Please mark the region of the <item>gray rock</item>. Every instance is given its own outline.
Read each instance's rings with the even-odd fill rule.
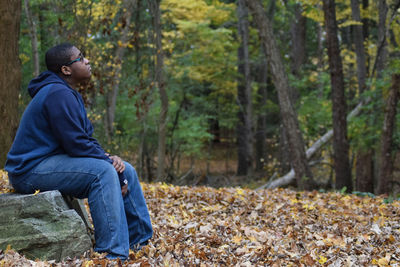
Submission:
[[[15,250],[31,259],[52,260],[60,261],[68,257],[78,257],[91,248],[92,244],[84,223],[75,210],[69,208],[59,191],[50,191],[32,195],[10,194],[0,194],[0,249],[5,249],[9,244]]]

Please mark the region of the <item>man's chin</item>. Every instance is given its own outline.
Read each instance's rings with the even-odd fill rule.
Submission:
[[[82,79],[82,81],[78,84],[82,85],[85,85],[89,83],[91,79],[91,74],[90,76],[84,79]]]

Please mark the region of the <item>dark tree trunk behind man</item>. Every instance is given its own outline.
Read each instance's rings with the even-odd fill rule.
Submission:
[[[292,73],[298,77],[299,77],[300,73],[300,67],[304,64],[306,57],[306,23],[307,19],[302,14],[302,8],[301,4],[295,4],[294,9],[294,17],[291,23],[291,38],[292,42],[291,53],[292,63],[291,68],[292,66]]]
[[[252,14],[255,21],[255,25],[257,25],[260,38],[270,65],[273,81],[277,89],[281,115],[284,127],[285,127],[289,144],[292,166],[294,170],[297,184],[300,189],[307,189],[309,190],[314,188],[314,183],[310,169],[307,160],[305,152],[304,143],[299,126],[297,116],[290,99],[290,89],[287,75],[285,71],[282,59],[278,49],[270,22],[260,1],[250,0],[245,0]]]
[[[20,29],[21,1],[17,0],[0,0],[0,49],[1,53],[0,76],[0,153],[0,166],[4,166],[7,154],[12,144],[18,124],[18,120],[19,116],[18,111],[18,97],[21,81],[21,69],[18,50],[19,50],[18,44]]]
[[[398,104],[400,85],[400,74],[395,74],[392,78],[392,86],[389,93],[386,103],[385,117],[383,126],[381,140],[382,138],[381,146],[380,169],[380,173],[378,178],[378,182],[377,193],[382,194],[389,193],[392,186],[393,164],[392,146],[393,144],[393,136],[395,124],[396,110],[397,102]]]
[[[351,171],[349,161],[349,145],[347,137],[346,103],[344,88],[344,81],[342,65],[340,54],[339,43],[337,35],[338,31],[337,26],[335,10],[335,0],[323,0],[323,7],[325,19],[326,35],[326,43],[328,51],[329,63],[331,77],[333,128],[333,139],[334,165],[336,180],[335,185],[336,189],[341,189],[346,186],[348,192],[351,192],[352,188]]]
[[[364,21],[361,20],[360,11],[360,5],[359,0],[351,0],[351,7],[353,20],[362,24],[360,25],[353,25],[353,37],[357,62],[358,91],[360,95],[367,89],[366,83],[367,75],[367,68],[365,51],[364,42],[364,33],[369,34],[365,31],[366,29],[363,25]],[[373,151],[370,149],[364,151],[360,149],[356,153],[356,190],[364,192],[373,192]]]
[[[256,73],[255,80],[258,84],[258,89],[256,98],[257,100],[256,104],[258,112],[257,116],[256,127],[256,131],[254,135],[255,139],[255,153],[256,167],[256,171],[261,171],[263,170],[267,154],[266,152],[267,124],[267,119],[266,112],[264,107],[267,101],[267,86],[268,78],[267,80],[268,68],[268,64],[264,57],[265,53],[262,53],[260,60],[258,63]]]
[[[155,38],[156,55],[155,76],[155,81],[159,91],[161,103],[161,108],[159,116],[158,144],[157,154],[158,159],[157,174],[157,179],[163,179],[165,175],[166,142],[167,124],[167,118],[169,105],[167,92],[165,86],[164,73],[164,55],[162,47],[162,32],[161,17],[160,0],[149,0],[148,2],[153,19],[153,23]]]
[[[268,85],[271,81],[268,78],[269,69],[267,60],[265,56],[266,54],[263,50],[264,48],[262,44],[260,44],[260,49],[258,62],[257,64],[256,73],[254,78],[256,83],[258,83],[258,89],[256,99],[256,103],[258,112],[256,122],[256,132],[254,133],[255,141],[255,151],[256,171],[263,171],[266,161],[267,153],[267,145],[266,141],[267,135],[267,116],[265,108],[264,108],[267,101],[268,90]],[[270,19],[271,17],[271,23],[273,23],[273,19],[275,12],[276,0],[270,0],[267,9],[267,14]],[[289,150],[283,148],[283,152]],[[290,161],[286,159],[286,163]]]
[[[33,63],[33,73],[34,77],[38,76],[40,74],[39,55],[38,47],[37,28],[36,23],[33,14],[32,14],[29,0],[24,0],[24,8],[29,27],[29,33],[31,40],[31,47]]]
[[[238,13],[238,34],[240,41],[240,46],[238,49],[238,70],[239,74],[238,87],[238,100],[239,110],[238,115],[239,119],[237,127],[238,162],[237,173],[239,175],[245,175],[252,174],[253,168],[252,169],[253,161],[252,126],[252,97],[251,92],[250,69],[248,44],[249,36],[248,10],[243,0],[238,0],[237,15]]]

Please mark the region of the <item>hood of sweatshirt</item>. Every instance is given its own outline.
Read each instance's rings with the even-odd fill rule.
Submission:
[[[60,77],[58,75],[51,71],[46,71],[44,72],[43,72],[37,77],[32,80],[31,81],[28,86],[28,91],[30,95],[32,98],[45,86],[49,84],[55,83],[59,83],[67,85],[69,87],[67,83]]]

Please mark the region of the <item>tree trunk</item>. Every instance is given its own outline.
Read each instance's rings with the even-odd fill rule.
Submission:
[[[318,44],[317,48],[318,62],[317,66],[318,72],[318,95],[322,100],[324,93],[324,84],[323,80],[322,75],[325,71],[324,70],[324,44],[323,46],[324,32],[323,27],[321,23],[317,23],[316,28],[317,26],[317,32]]]
[[[291,167],[291,162],[290,157],[291,159],[291,154],[289,146],[288,137],[286,131],[286,130],[283,124],[280,124],[279,127],[279,154],[280,172],[286,172],[290,171]]]
[[[28,23],[29,27],[29,33],[31,40],[31,45],[33,64],[33,73],[34,77],[38,76],[40,72],[39,61],[38,43],[36,22],[35,22],[31,12],[29,0],[24,0],[24,8]]]
[[[162,40],[161,19],[160,0],[150,0],[148,1],[153,20],[153,24],[155,35],[156,55],[155,76],[156,86],[158,87],[160,96],[161,104],[161,108],[159,116],[158,148],[158,155],[157,178],[159,179],[163,179],[165,174],[166,134],[167,130],[168,98],[168,96],[165,87],[163,72],[164,58],[163,60]]]
[[[252,120],[252,97],[251,92],[250,69],[248,45],[249,35],[248,10],[243,0],[238,0],[238,6],[237,10],[238,18],[238,33],[240,41],[240,46],[238,49],[238,70],[239,74],[238,87],[238,98],[239,110],[238,114],[239,120],[237,127],[238,159],[237,175],[251,175],[253,170],[252,165],[253,165]]]
[[[382,194],[389,193],[391,188],[393,187],[392,181],[393,171],[393,157],[392,153],[394,128],[395,126],[396,109],[399,97],[400,83],[400,74],[396,74],[392,76],[392,86],[389,93],[386,103],[385,117],[382,132],[381,140],[381,145],[380,170],[378,180],[377,193]]]
[[[370,32],[369,31],[369,25],[370,23],[368,18],[364,17],[363,19],[362,17],[362,22],[363,36],[364,40],[362,41],[366,41],[369,37]],[[369,4],[369,0],[362,0],[362,10],[364,11],[368,10]],[[369,69],[370,63],[370,57],[368,53],[365,54],[366,60],[366,64],[367,74]]]
[[[127,11],[123,11],[123,21],[125,21],[125,25],[122,31],[120,39],[120,45],[116,48],[115,55],[115,62],[114,62],[116,66],[113,71],[113,76],[111,79],[112,82],[110,90],[106,94],[107,99],[106,118],[106,135],[109,142],[114,132],[115,111],[116,107],[116,103],[117,97],[119,90],[120,79],[122,70],[122,64],[124,56],[126,49],[126,45],[129,39],[130,28],[133,10],[136,5],[136,1],[129,0],[125,0],[122,4],[122,9]]]
[[[360,25],[353,25],[353,38],[355,46],[355,50],[357,62],[358,89],[360,94],[364,92],[366,88],[366,82],[367,74],[365,54],[363,28],[362,24]],[[351,7],[353,20],[357,22],[362,23],[360,13],[360,8],[358,0],[351,0]]]
[[[327,34],[326,41],[328,51],[329,63],[331,77],[332,99],[333,133],[334,166],[336,178],[335,184],[337,190],[345,187],[348,192],[352,191],[351,171],[349,161],[349,144],[347,138],[346,104],[344,89],[344,79],[338,39],[337,32],[338,34],[335,10],[335,4],[334,0],[323,0],[323,7],[325,19],[325,25]]]
[[[38,12],[39,31],[40,47],[40,53],[41,55],[45,55],[46,51],[55,44],[53,44],[51,40],[51,36],[49,35],[48,28],[46,22],[46,16],[45,14],[50,11],[49,10],[50,6],[46,3],[42,3],[38,5],[41,12]],[[39,63],[42,67],[46,67],[44,57],[39,58]]]
[[[356,160],[356,190],[362,192],[369,192],[373,193],[374,191],[374,166],[373,157],[374,151],[370,150],[366,151],[357,151]]]
[[[260,38],[270,65],[274,83],[277,89],[281,115],[282,116],[283,124],[287,132],[291,156],[291,162],[295,173],[297,184],[300,189],[314,189],[314,183],[310,169],[308,164],[304,147],[304,143],[299,126],[296,113],[292,105],[290,98],[290,91],[288,79],[274,36],[270,22],[266,15],[263,7],[260,1],[245,0],[252,14],[258,28]]]
[[[257,109],[260,111],[257,115],[257,126],[255,134],[255,149],[256,171],[262,171],[266,160],[266,152],[267,122],[267,118],[264,106],[265,106],[267,99],[267,86],[268,78],[267,80],[268,70],[268,64],[264,56],[260,56],[260,61],[256,73],[255,81],[258,83],[257,100]]]
[[[18,124],[18,97],[21,81],[21,69],[19,57],[19,48],[18,44],[20,29],[21,1],[16,0],[12,1],[8,0],[0,0],[0,47],[1,55],[0,73],[2,73],[0,80],[0,162],[0,166],[4,166],[7,154],[12,144]]]
[[[300,73],[300,69],[304,62],[306,58],[306,48],[305,44],[306,38],[306,18],[302,14],[302,8],[301,4],[295,4],[294,11],[294,19],[291,23],[291,35],[292,45],[291,50],[292,66],[292,73],[297,77]]]
[[[356,152],[356,190],[364,192],[373,192],[373,163],[372,150],[364,151],[360,150]],[[367,71],[365,54],[363,25],[353,25],[353,40],[354,40],[357,63],[358,90],[360,95],[367,89],[366,83],[367,75]],[[364,23],[361,19],[360,12],[360,8],[358,0],[351,0],[352,19],[360,23]]]
[[[387,37],[386,33],[387,33],[386,21],[387,17],[388,9],[386,2],[386,0],[378,0],[378,9],[379,13],[378,30],[377,28],[378,36],[378,45],[377,49],[378,49],[377,53],[380,56],[376,58],[375,65],[375,69],[377,73],[377,78],[381,78],[382,72],[385,68],[385,64],[388,52],[387,51]]]

